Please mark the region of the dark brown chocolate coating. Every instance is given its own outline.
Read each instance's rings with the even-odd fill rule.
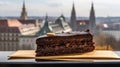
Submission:
[[[93,40],[93,36],[89,33],[81,34],[82,33],[78,34],[71,35],[69,32],[69,34],[62,36],[45,37],[41,37],[36,40],[37,47],[36,52],[36,56],[48,56],[61,55],[75,53],[81,53],[90,52],[94,50],[95,48]]]

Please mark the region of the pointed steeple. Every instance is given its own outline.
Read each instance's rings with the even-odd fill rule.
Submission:
[[[25,0],[23,0],[23,5],[22,9],[21,16],[20,18],[24,20],[28,19],[26,9],[25,4]]]
[[[46,13],[45,21],[46,20],[48,20],[48,14]]]
[[[74,5],[74,4],[73,2],[73,7],[72,8],[70,21],[71,27],[73,31],[76,31],[77,30],[76,19],[76,13]]]
[[[25,0],[23,0],[23,9],[25,10],[26,9],[25,6]]]
[[[90,13],[89,22],[90,20],[89,27],[90,31],[93,33],[95,33],[96,29],[96,23],[95,16],[94,5],[92,1],[92,3]]]
[[[49,26],[48,21],[48,16],[46,12],[45,23],[44,25],[46,26]]]
[[[51,26],[49,25],[48,16],[46,12],[46,15],[43,27],[36,33],[36,37],[37,36],[43,35],[50,32],[53,32]]]

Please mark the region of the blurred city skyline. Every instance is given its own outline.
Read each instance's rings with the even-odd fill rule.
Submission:
[[[73,3],[74,2],[77,15],[78,16],[89,17],[89,14],[92,1],[94,4],[95,11],[96,17],[102,16],[100,17],[113,16],[120,16],[120,7],[117,6],[120,6],[120,1],[118,0],[112,1],[114,0],[25,0],[26,8],[28,13],[28,16],[45,16],[46,12],[47,12],[49,16],[57,16],[61,15],[62,12],[66,17],[70,17],[70,15]],[[0,16],[20,16],[20,13],[22,9],[23,2],[24,0],[0,0]]]

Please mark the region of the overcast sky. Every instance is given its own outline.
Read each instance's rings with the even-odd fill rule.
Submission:
[[[29,0],[25,0],[26,4],[26,8],[29,16],[44,16],[46,13],[47,12],[49,16],[60,16],[62,12],[65,16],[69,17],[71,12],[73,2],[75,3],[75,7],[77,16],[81,16],[88,17],[89,15],[91,5],[92,1],[94,2],[94,4],[95,12],[96,16],[105,16],[103,17],[110,16],[120,16],[120,0]],[[0,0],[0,16],[20,16],[20,14],[22,7],[23,0]]]

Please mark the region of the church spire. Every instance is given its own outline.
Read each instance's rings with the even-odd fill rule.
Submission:
[[[48,14],[46,13],[45,21],[46,20],[48,20]]]
[[[46,12],[45,22],[45,26],[49,26],[48,19],[48,14]]]
[[[21,15],[21,19],[25,19],[24,20],[28,19],[26,9],[25,4],[25,0],[23,0],[23,5]]]
[[[92,33],[95,33],[96,29],[95,31],[96,27],[96,23],[95,16],[94,5],[92,1],[92,3],[90,13],[89,21],[90,21],[89,29],[90,29]]]
[[[70,23],[73,30],[74,31],[76,31],[77,28],[76,23],[76,13],[74,5],[74,2],[73,5],[71,13],[71,16]]]
[[[46,14],[44,24],[42,28],[36,33],[37,36],[44,35],[47,33],[52,32],[53,32],[53,31],[50,25],[49,26],[49,22],[48,18],[49,18],[47,14],[46,12]]]

